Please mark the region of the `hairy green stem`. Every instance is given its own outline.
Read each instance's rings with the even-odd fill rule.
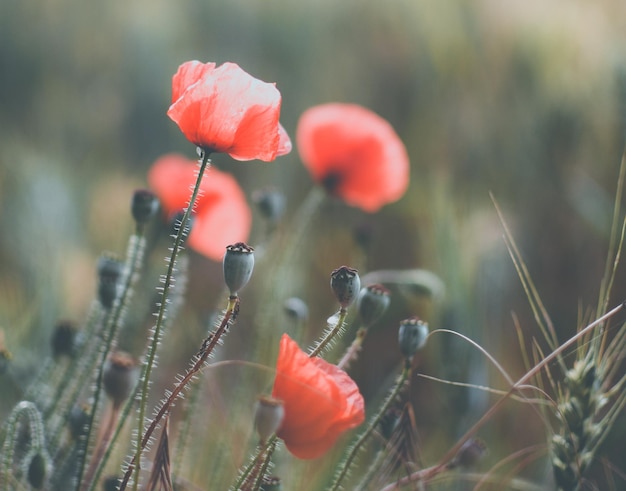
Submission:
[[[322,351],[333,341],[338,334],[342,333],[347,315],[347,310],[342,307],[339,312],[339,316],[337,321],[335,325],[331,328],[327,330],[323,337],[311,351],[309,354],[309,357],[319,356]]]

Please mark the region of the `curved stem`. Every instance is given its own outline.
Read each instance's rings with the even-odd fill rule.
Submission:
[[[342,307],[339,312],[339,317],[336,324],[332,328],[328,329],[324,336],[312,350],[309,354],[309,358],[310,357],[318,356],[334,339],[338,334],[342,332],[345,322],[347,315],[347,310]]]

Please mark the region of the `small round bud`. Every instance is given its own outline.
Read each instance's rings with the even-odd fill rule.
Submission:
[[[230,295],[234,296],[249,282],[254,266],[254,259],[253,248],[242,242],[235,243],[226,247],[226,252],[223,259],[223,269],[225,282],[230,291]]]
[[[123,352],[117,352],[111,354],[105,363],[103,374],[103,386],[107,395],[111,400],[114,406],[119,407],[131,394],[138,380],[139,372],[136,361],[128,354]]]
[[[357,270],[346,266],[342,266],[332,271],[330,284],[331,288],[342,308],[346,308],[354,302],[360,290],[360,278]]]
[[[255,409],[254,425],[260,439],[262,445],[266,443],[270,436],[276,432],[282,423],[285,413],[282,401],[268,396],[260,396],[257,401]]]
[[[70,411],[68,415],[68,425],[70,433],[73,439],[77,441],[81,438],[87,435],[88,430],[88,426],[90,422],[90,414],[88,408],[84,406],[74,406]]]
[[[278,222],[282,217],[284,213],[286,205],[286,200],[284,194],[276,190],[270,189],[255,191],[252,195],[252,200],[263,217],[272,223]]]
[[[399,343],[400,349],[403,355],[408,358],[412,357],[415,353],[425,345],[429,330],[427,324],[416,317],[414,317],[401,321],[399,331]]]
[[[38,451],[24,459],[28,464],[27,473],[26,471],[27,480],[30,486],[35,489],[43,489],[48,473],[48,459],[42,452]]]
[[[283,308],[285,313],[289,318],[295,322],[302,323],[307,322],[309,314],[309,310],[307,304],[301,299],[297,297],[291,297],[284,301]]]
[[[148,190],[141,189],[134,192],[131,203],[131,212],[134,219],[138,225],[144,225],[150,221],[156,214],[159,208],[159,201],[155,194]]]
[[[390,302],[390,290],[379,284],[374,284],[361,289],[357,302],[357,310],[362,322],[365,327],[369,327],[383,315],[389,306]]]
[[[71,321],[61,321],[55,325],[52,335],[51,340],[52,353],[54,358],[58,358],[62,356],[73,357],[76,343],[77,331],[76,327]]]
[[[118,285],[125,266],[123,262],[109,255],[104,255],[99,258],[97,267],[99,280],[98,289],[98,297],[103,307],[107,308],[111,308],[118,294]]]

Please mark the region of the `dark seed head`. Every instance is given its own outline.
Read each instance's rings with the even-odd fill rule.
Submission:
[[[55,325],[52,335],[51,344],[53,357],[56,358],[63,356],[71,357],[74,353],[77,330],[75,325],[69,321],[61,321]]]
[[[88,408],[83,406],[74,406],[70,411],[68,417],[68,425],[70,433],[73,439],[77,441],[88,433],[88,427],[90,420],[90,414]]]
[[[118,293],[118,288],[119,282],[125,267],[124,263],[111,255],[104,255],[99,258],[97,267],[99,280],[98,289],[98,297],[103,307],[108,308],[112,307]]]
[[[45,456],[40,452],[36,452],[31,456],[29,464],[28,463],[27,478],[28,482],[33,489],[42,489],[46,480],[48,467],[47,460]]]
[[[357,310],[363,324],[366,328],[375,323],[384,313],[387,309],[390,303],[390,290],[379,284],[374,284],[361,289],[357,302]]]
[[[159,208],[159,200],[153,192],[143,189],[141,189],[134,192],[131,203],[131,212],[134,219],[138,225],[144,225],[150,221],[156,214]]]
[[[276,223],[281,219],[284,213],[286,202],[284,194],[276,190],[269,189],[255,191],[252,195],[252,199],[262,216],[271,223]]]
[[[346,266],[342,266],[332,271],[330,284],[331,288],[342,308],[346,308],[354,302],[360,290],[360,278],[357,270]]]
[[[226,253],[223,260],[223,269],[225,282],[230,291],[230,295],[235,295],[249,282],[254,266],[254,248],[242,242],[226,246]]]
[[[425,345],[429,330],[427,324],[416,317],[412,317],[403,321],[401,321],[398,336],[400,349],[403,355],[408,358],[412,357],[415,353]]]
[[[103,379],[104,389],[107,395],[111,400],[114,406],[119,406],[130,396],[135,386],[138,379],[139,373],[136,361],[129,354],[122,352],[111,353],[104,366]]]

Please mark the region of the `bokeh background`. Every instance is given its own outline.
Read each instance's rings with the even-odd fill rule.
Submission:
[[[530,340],[537,330],[505,245],[492,198],[500,205],[562,341],[575,332],[583,313],[596,305],[607,252],[617,176],[624,143],[626,88],[626,4],[622,0],[574,1],[541,0],[345,1],[232,0],[227,2],[143,0],[101,2],[1,0],[0,13],[0,322],[6,348],[13,353],[12,375],[26,381],[49,351],[48,338],[57,318],[84,319],[95,290],[95,262],[103,250],[122,254],[133,225],[127,207],[133,190],[146,185],[146,172],[153,161],[164,153],[179,152],[194,158],[195,151],[165,114],[170,101],[170,77],[184,60],[233,61],[261,80],[276,82],[283,96],[282,123],[293,137],[300,112],[314,104],[333,101],[364,104],[390,121],[407,145],[412,167],[410,188],[403,198],[372,216],[328,199],[309,227],[304,255],[295,266],[308,281],[294,284],[291,293],[306,299],[311,310],[310,324],[299,339],[310,343],[334,308],[327,278],[332,269],[349,262],[365,271],[424,268],[436,274],[445,284],[445,299],[434,304],[421,298],[420,289],[404,289],[364,349],[363,361],[354,367],[354,375],[369,400],[380,396],[379,387],[392,379],[400,358],[394,345],[395,327],[403,315],[419,314],[433,326],[457,330],[480,342],[516,377],[524,373],[513,319],[515,315]],[[432,462],[485,410],[490,398],[484,394],[416,380],[413,389],[420,401],[414,405],[426,462]],[[197,346],[221,288],[220,265],[190,252],[192,266],[184,322],[164,362],[179,370]],[[218,155],[214,165],[235,175],[248,194],[271,185],[287,194],[287,224],[313,185],[295,150],[273,163],[240,163]],[[464,343],[440,335],[422,357],[420,370],[431,375],[504,388],[504,381]],[[512,404],[485,432],[491,465],[516,449],[547,439],[543,425],[530,408]],[[605,445],[605,455],[619,469],[626,469],[623,452],[626,429],[623,419]],[[6,386],[0,401],[3,416],[20,395]],[[246,336],[234,333],[229,355],[239,356]],[[621,273],[616,284],[616,303],[624,297],[626,282]],[[263,237],[263,226],[257,213],[251,243]],[[258,292],[277,279],[263,276],[253,279]],[[122,341],[139,356],[143,337]],[[548,473],[542,459],[530,475],[539,480]],[[154,264],[160,264],[165,249],[155,245]],[[254,329],[254,315],[244,313],[243,325]]]

